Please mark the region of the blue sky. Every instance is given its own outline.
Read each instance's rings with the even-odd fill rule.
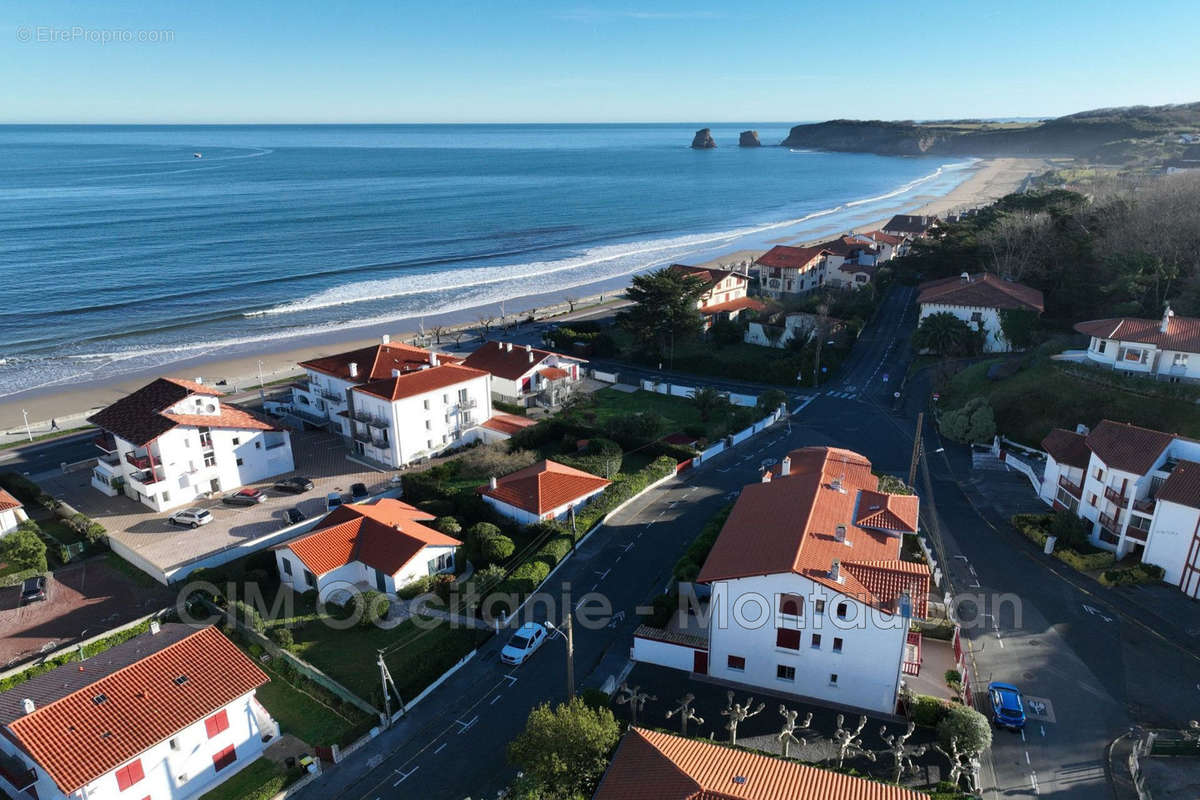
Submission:
[[[1129,2],[1058,0],[883,2],[708,0],[583,3],[500,0],[493,2],[255,2],[139,0],[9,2],[0,5],[0,122],[206,123],[235,122],[447,122],[802,121],[841,117],[898,119],[979,116],[1052,116],[1100,106],[1200,101],[1200,1],[1184,0]],[[99,41],[103,36],[162,37],[167,30],[169,41]]]

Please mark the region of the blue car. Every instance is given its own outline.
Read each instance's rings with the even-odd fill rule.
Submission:
[[[993,682],[988,685],[988,690],[993,712],[993,720],[996,725],[1018,731],[1026,726],[1026,715],[1022,695],[1018,688],[1009,684],[998,682]]]

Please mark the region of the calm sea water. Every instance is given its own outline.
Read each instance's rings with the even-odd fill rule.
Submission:
[[[0,317],[0,396],[29,388],[103,377],[179,359],[303,335],[452,311],[524,296],[593,284],[673,261],[697,260],[790,234],[847,228],[918,195],[943,194],[964,178],[961,162],[736,147],[737,131],[754,126],[765,144],[783,139],[787,125],[714,126],[719,149],[699,152],[688,148],[695,125],[370,126],[0,126],[0,276],[8,288]]]

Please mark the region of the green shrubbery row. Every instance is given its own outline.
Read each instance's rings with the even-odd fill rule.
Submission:
[[[1079,545],[1079,535],[1074,529],[1080,526],[1073,523],[1068,523],[1066,519],[1079,520],[1068,512],[1059,511],[1052,514],[1016,514],[1010,520],[1017,530],[1043,548],[1050,535],[1055,535],[1055,530],[1061,528],[1069,531],[1067,537],[1059,536],[1053,556],[1064,563],[1079,571],[1092,571],[1105,568],[1113,564],[1115,557],[1113,553],[1090,547],[1084,538],[1081,546],[1090,548],[1091,552],[1082,553],[1067,544]]]
[[[1100,582],[1105,585],[1112,586],[1152,583],[1156,583],[1163,580],[1165,573],[1164,569],[1156,565],[1142,563],[1128,569],[1112,569],[1104,571],[1100,577]]]

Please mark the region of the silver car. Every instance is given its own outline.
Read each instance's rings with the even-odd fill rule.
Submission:
[[[194,507],[178,511],[171,515],[167,520],[172,524],[194,528],[213,522],[213,515],[206,509],[198,507]]]

